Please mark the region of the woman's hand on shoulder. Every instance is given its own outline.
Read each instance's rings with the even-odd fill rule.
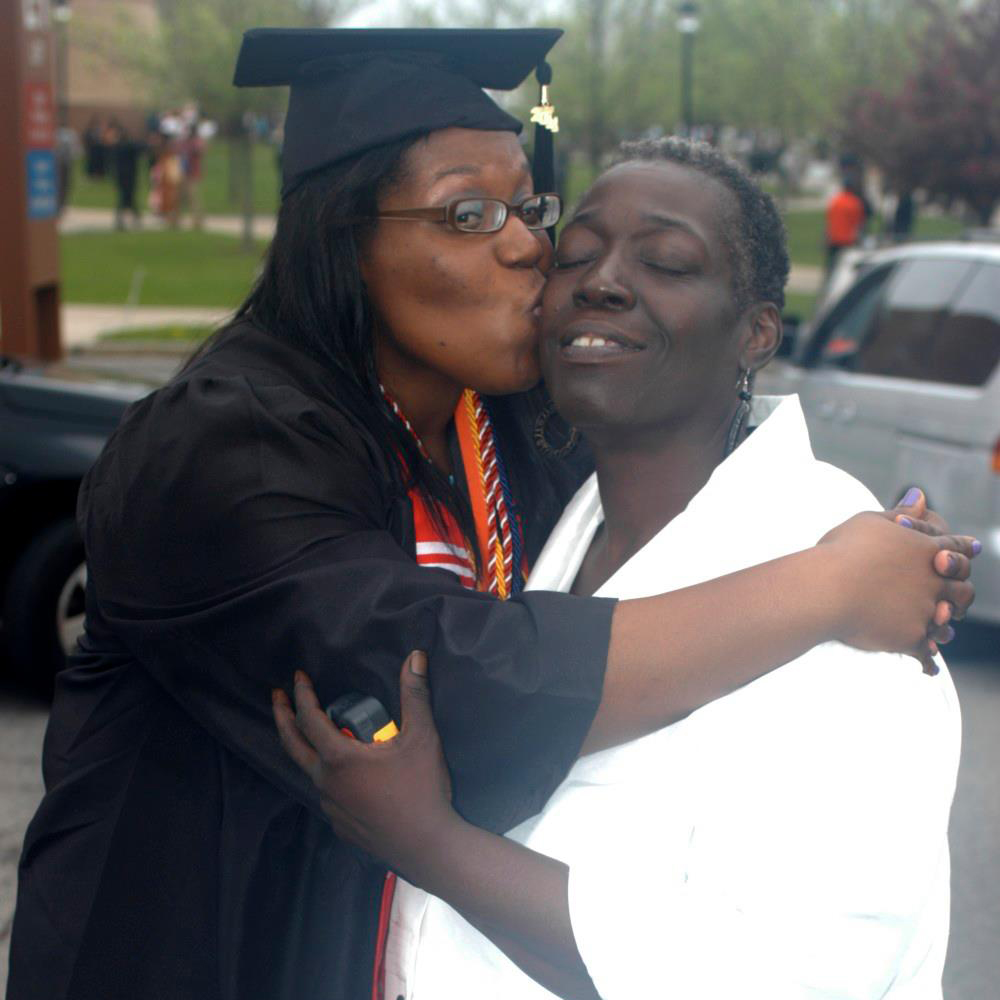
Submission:
[[[970,536],[955,536],[945,518],[928,506],[926,496],[919,488],[913,487],[907,491],[894,508],[880,513],[897,524],[937,538],[947,538],[958,541],[957,549],[945,548],[935,556],[935,568],[941,576],[958,579],[967,579],[971,570],[967,562],[950,558],[950,554],[961,555],[967,560],[978,555],[982,548],[981,543]],[[968,603],[962,606],[943,600],[939,601],[935,616],[941,644],[949,642],[954,636],[954,631],[945,624],[950,621],[961,621],[974,599],[974,587],[970,590]]]
[[[913,487],[904,494],[893,508],[879,512],[882,516],[899,524],[932,536],[941,536],[954,534],[946,519],[928,506],[925,494],[919,488]]]
[[[926,510],[922,493],[918,498],[906,497],[912,502],[888,512],[858,514],[826,534],[819,543],[825,555],[833,557],[828,568],[832,571],[831,600],[840,610],[836,638],[860,649],[909,653],[921,660],[927,672],[936,672],[931,658],[939,646],[955,635],[948,621],[962,619],[974,598],[974,588],[969,579],[972,559],[982,548],[972,537],[942,533],[948,527],[939,516]]]
[[[321,707],[310,679],[300,671],[295,674],[294,705],[281,689],[273,691],[273,713],[282,744],[287,753],[312,780],[321,795],[321,805],[336,833],[419,884],[421,854],[429,844],[441,839],[450,824],[461,821],[451,806],[451,781],[432,714],[425,653],[413,651],[404,663],[400,677],[402,724],[401,734],[386,742],[367,744],[356,741],[339,731]]]

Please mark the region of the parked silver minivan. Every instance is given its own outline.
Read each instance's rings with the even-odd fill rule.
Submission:
[[[978,597],[969,616],[1000,624],[1000,243],[917,243],[873,252],[853,262],[854,278],[841,293],[827,297],[814,320],[796,333],[790,355],[776,360],[758,376],[756,393],[799,393],[818,457],[844,468],[866,483],[884,505],[890,506],[913,484],[925,489],[931,503],[957,530],[979,537],[984,547],[974,570]]]

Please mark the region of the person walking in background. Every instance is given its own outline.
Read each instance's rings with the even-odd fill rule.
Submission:
[[[92,116],[83,135],[84,161],[84,170],[87,177],[93,179],[100,179],[104,177],[106,172],[106,149],[104,136],[105,128],[103,121],[97,116]]]
[[[865,204],[855,187],[850,181],[845,180],[840,189],[830,200],[826,207],[826,221],[825,236],[827,273],[832,271],[838,255],[843,249],[854,246],[858,243],[863,232],[867,217]]]
[[[125,216],[129,214],[135,227],[141,226],[141,214],[136,205],[136,188],[138,172],[138,161],[145,148],[143,144],[132,139],[128,132],[115,123],[108,129],[108,157],[110,169],[117,193],[115,213],[115,229],[122,230],[126,229]]]
[[[151,211],[161,215],[171,228],[177,228],[179,224],[180,192],[183,179],[183,167],[176,141],[169,136],[161,134],[158,145],[158,151],[150,173],[151,187],[149,203]]]
[[[56,133],[55,153],[58,189],[57,197],[58,211],[61,215],[68,202],[72,184],[73,164],[80,154],[81,144],[76,132],[68,126],[60,126]]]
[[[201,133],[201,123],[196,121],[190,125],[188,132],[180,147],[183,176],[180,195],[181,210],[190,213],[192,228],[199,230],[203,227],[203,207],[201,197],[202,163],[206,143]]]
[[[907,241],[911,236],[915,223],[917,210],[914,196],[912,190],[907,189],[899,192],[891,226],[891,235],[894,242],[898,243]]]

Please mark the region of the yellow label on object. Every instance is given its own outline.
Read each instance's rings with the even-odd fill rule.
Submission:
[[[531,123],[538,124],[554,133],[559,132],[559,120],[553,105],[544,103],[531,109],[530,116]]]
[[[391,721],[375,733],[373,737],[373,742],[386,742],[398,735],[399,731],[394,721]]]

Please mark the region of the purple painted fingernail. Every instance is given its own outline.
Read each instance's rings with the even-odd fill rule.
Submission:
[[[982,550],[982,543],[977,539],[973,539],[971,546],[971,549],[974,556],[978,555]]]
[[[896,518],[896,523],[904,527],[909,528],[913,528],[913,521],[909,518],[905,516],[901,515]]]
[[[954,628],[950,625],[946,625],[944,637],[943,639],[939,638],[938,643],[943,642],[947,643],[952,641],[955,637],[956,634]]]
[[[900,505],[905,506],[911,506],[917,503],[921,495],[921,491],[915,487],[911,487],[906,493],[900,502]]]

